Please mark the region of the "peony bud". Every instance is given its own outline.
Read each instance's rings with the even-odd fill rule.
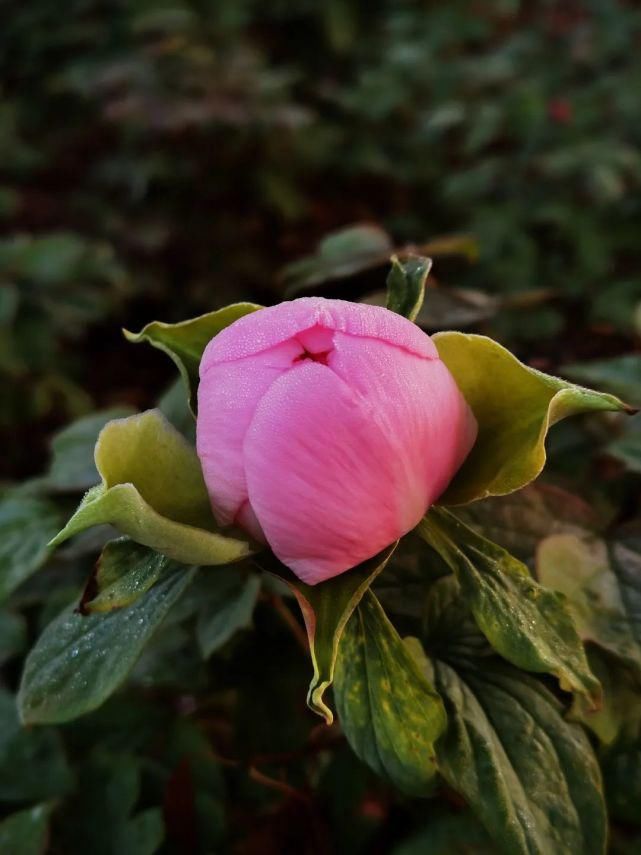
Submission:
[[[440,496],[476,441],[477,423],[430,338],[410,321],[383,308],[337,300],[302,298],[252,313],[237,320],[209,342],[201,361],[198,400],[197,447],[215,516],[221,525],[236,523],[246,529],[256,540],[268,543],[278,558],[306,583],[315,584],[346,571],[374,555],[416,526],[428,507]]]

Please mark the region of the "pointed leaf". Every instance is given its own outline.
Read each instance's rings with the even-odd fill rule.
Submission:
[[[285,581],[295,595],[303,615],[308,637],[314,672],[309,688],[307,701],[310,708],[324,719],[329,726],[333,721],[333,713],[323,700],[324,692],[333,683],[336,659],[343,631],[352,613],[375,578],[384,568],[396,547],[394,543],[381,553],[347,572],[314,586],[308,586],[295,577],[289,570],[271,555],[261,556],[258,563],[264,569]]]
[[[110,542],[105,546],[96,564],[95,572],[91,576],[81,600],[81,610],[84,614],[109,611],[127,606],[136,601],[158,581],[166,571],[168,562],[165,556],[149,548],[136,543],[128,538],[122,538]]]
[[[572,534],[552,535],[540,543],[537,555],[537,576],[544,585],[567,596],[581,638],[595,643],[623,661],[641,678],[641,537],[632,536],[607,544],[600,539]]]
[[[635,405],[641,405],[641,354],[629,354],[604,360],[590,361],[565,365],[561,369],[563,374],[579,382],[597,385],[625,398]]]
[[[47,847],[49,833],[48,828],[52,806],[47,804],[40,804],[9,815],[0,822],[0,852],[17,855],[44,855]]]
[[[435,685],[444,700],[449,722],[448,731],[437,744],[438,767],[449,785],[463,796],[492,836],[499,850],[507,855],[548,855],[554,851],[582,855],[601,855],[605,852],[606,818],[598,765],[586,736],[580,727],[564,721],[562,706],[551,693],[536,680],[512,667],[493,660],[482,659],[475,662],[460,661],[454,665],[438,660],[434,663]]]
[[[251,550],[247,542],[222,535],[216,531],[209,500],[196,452],[158,410],[151,410],[136,416],[111,422],[101,431],[95,451],[96,465],[103,482],[87,493],[73,517],[50,544],[55,546],[91,526],[109,523],[134,540],[182,563],[208,565],[231,563],[250,554]]]
[[[527,567],[499,546],[481,536],[443,509],[432,509],[418,526],[417,532],[446,562],[459,582],[463,596],[470,608],[479,627],[496,651],[519,668],[538,673],[550,673],[558,678],[562,688],[584,694],[596,705],[600,696],[600,685],[589,668],[583,647],[564,596],[541,586],[531,578]]]
[[[59,527],[61,521],[59,512],[55,505],[44,499],[34,496],[9,495],[0,500],[0,602],[4,601],[17,587],[39,569],[49,557],[51,550],[48,543]]]
[[[546,461],[545,440],[549,427],[571,415],[595,411],[633,411],[614,396],[585,389],[526,366],[498,343],[483,336],[444,331],[433,338],[441,358],[452,373],[477,420],[479,429],[476,444],[440,501],[446,505],[464,504],[487,496],[507,494],[523,487],[539,475]]]
[[[286,266],[281,272],[281,277],[286,288],[286,297],[290,298],[301,292],[328,281],[345,278],[383,264],[388,260],[393,250],[393,245],[389,236],[381,227],[369,224],[356,224],[329,234],[320,243],[316,252],[312,255],[300,259]]]
[[[374,594],[368,590],[345,628],[336,667],[335,700],[342,727],[355,753],[380,775],[389,780],[404,792],[414,795],[428,795],[433,788],[436,771],[434,743],[446,728],[446,717],[441,699],[389,621]]]
[[[387,308],[414,321],[419,313],[424,300],[426,281],[432,265],[431,259],[420,256],[408,255],[401,260],[396,255],[391,258],[392,266],[387,278]]]
[[[196,394],[199,376],[199,365],[204,350],[209,341],[222,330],[239,318],[261,308],[258,304],[244,302],[230,305],[220,309],[183,322],[172,324],[155,321],[148,324],[137,334],[124,330],[125,337],[132,343],[146,342],[166,353],[176,364],[189,392],[190,406],[195,414],[197,405]]]
[[[198,642],[204,658],[208,658],[231,638],[236,631],[250,625],[260,588],[260,579],[254,574],[244,573],[236,568],[224,568],[218,571],[210,573],[206,578],[207,585],[203,604],[198,616],[196,629]]]
[[[640,694],[638,674],[624,664],[618,659],[591,643],[587,648],[588,661],[592,672],[598,677],[603,689],[603,699],[599,710],[590,709],[581,695],[575,695],[568,719],[581,723],[592,731],[604,745],[610,746],[616,741],[632,734],[641,733],[641,705],[639,701]]]
[[[176,603],[191,581],[195,571],[168,563],[167,576],[131,607],[102,614],[82,616],[71,605],[47,627],[26,659],[18,700],[20,716],[25,724],[58,723],[71,720],[100,706],[124,681],[144,648],[171,608]]]
[[[411,650],[419,649],[417,660],[442,696],[448,717],[448,729],[436,745],[438,768],[449,785],[462,796],[493,838],[495,849],[508,855],[544,855],[569,852],[579,855],[602,855],[605,846],[606,817],[598,765],[590,744],[582,728],[565,720],[563,705],[539,681],[492,655],[479,631],[475,628],[456,579],[449,575],[431,586],[427,596],[425,650],[413,638]]]

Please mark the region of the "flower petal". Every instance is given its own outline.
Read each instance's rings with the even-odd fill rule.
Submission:
[[[382,431],[395,443],[398,459],[409,467],[405,475],[405,487],[410,497],[409,503],[412,508],[418,503],[428,507],[441,495],[473,446],[477,433],[477,423],[449,370],[441,360],[426,360],[406,352],[402,352],[382,341],[357,339],[337,332],[334,337],[334,347],[327,364],[356,392],[366,400]]]
[[[276,347],[236,362],[212,366],[200,383],[198,392],[197,448],[205,480],[216,518],[221,525],[228,525],[235,521],[247,498],[247,492],[242,447],[245,436],[259,401],[275,380],[292,365],[292,361],[302,351],[298,342],[284,342]],[[246,527],[256,536],[258,531],[247,510],[237,522],[253,522]]]
[[[433,428],[421,429],[412,411],[411,382],[405,377],[404,399],[397,399],[395,391],[390,392],[384,413],[374,409],[377,398],[356,392],[329,367],[306,360],[276,380],[260,401],[244,442],[246,479],[251,504],[273,552],[304,581],[311,585],[338,574],[375,554],[418,524],[433,493],[433,471],[436,467],[438,485],[444,487],[445,476],[437,454],[422,444],[408,444],[406,437],[433,437]],[[407,354],[413,368],[436,366],[436,380],[426,386],[416,379],[414,389],[428,398],[436,385],[454,382],[439,361],[429,362]],[[436,403],[450,406],[452,396],[440,396]],[[448,442],[444,460],[453,460],[449,450],[454,442]],[[462,411],[458,399],[454,398],[457,418]],[[400,427],[407,418],[412,424],[406,431]],[[382,364],[379,358],[373,371]]]
[[[201,378],[216,364],[235,360],[267,350],[316,326],[347,333],[360,338],[374,338],[383,340],[428,359],[438,359],[437,351],[430,338],[414,324],[401,316],[381,307],[314,297],[285,302],[254,312],[239,319],[214,337],[205,350],[200,367]]]

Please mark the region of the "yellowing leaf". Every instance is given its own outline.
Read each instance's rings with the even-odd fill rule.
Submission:
[[[481,536],[444,509],[432,509],[417,527],[417,532],[441,557],[451,569],[460,585],[463,597],[481,630],[495,650],[519,668],[538,673],[550,673],[558,678],[562,688],[583,693],[594,708],[600,698],[600,684],[591,672],[567,602],[563,595],[539,585],[530,575],[526,566],[499,546]]]
[[[444,505],[459,505],[489,496],[506,494],[519,489],[532,481],[540,474],[546,461],[545,440],[549,428],[560,420],[575,414],[598,411],[634,411],[616,397],[577,386],[524,365],[513,354],[488,337],[452,332],[435,334],[434,340],[441,358],[448,367],[477,419],[479,430],[477,441],[465,462],[440,500]]]
[[[304,618],[309,644],[313,668],[313,675],[309,688],[307,702],[309,707],[331,726],[334,714],[324,701],[324,692],[332,685],[339,646],[347,622],[374,580],[386,566],[398,544],[394,543],[381,553],[340,575],[314,586],[306,585],[298,579],[270,553],[262,554],[256,563],[261,567],[284,581],[294,593]]]
[[[582,638],[595,643],[623,661],[641,678],[641,543],[638,537],[606,544],[603,540],[585,535],[567,534],[552,535],[541,542],[537,552],[537,574],[543,585],[565,594],[571,607],[577,628]]]
[[[432,788],[436,771],[435,743],[446,727],[446,715],[441,699],[388,619],[375,596],[369,590],[346,626],[337,662],[335,696],[341,724],[354,751],[376,772],[391,781],[404,792],[415,795],[427,795]]]
[[[111,422],[100,433],[95,453],[96,466],[103,482],[87,493],[74,515],[64,528],[50,543],[55,546],[91,526],[108,523],[134,540],[184,564],[212,565],[229,563],[249,555],[252,551],[248,542],[217,533],[197,454],[180,433],[155,409],[135,416]]]

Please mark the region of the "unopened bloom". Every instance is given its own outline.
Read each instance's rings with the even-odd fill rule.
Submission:
[[[323,298],[303,298],[257,311],[236,321],[210,341],[201,361],[198,399],[197,448],[217,522],[242,526],[257,540],[268,543],[277,557],[305,582],[313,585],[351,568],[380,551],[413,528],[446,487],[476,440],[477,423],[431,339],[412,322],[383,308]]]

